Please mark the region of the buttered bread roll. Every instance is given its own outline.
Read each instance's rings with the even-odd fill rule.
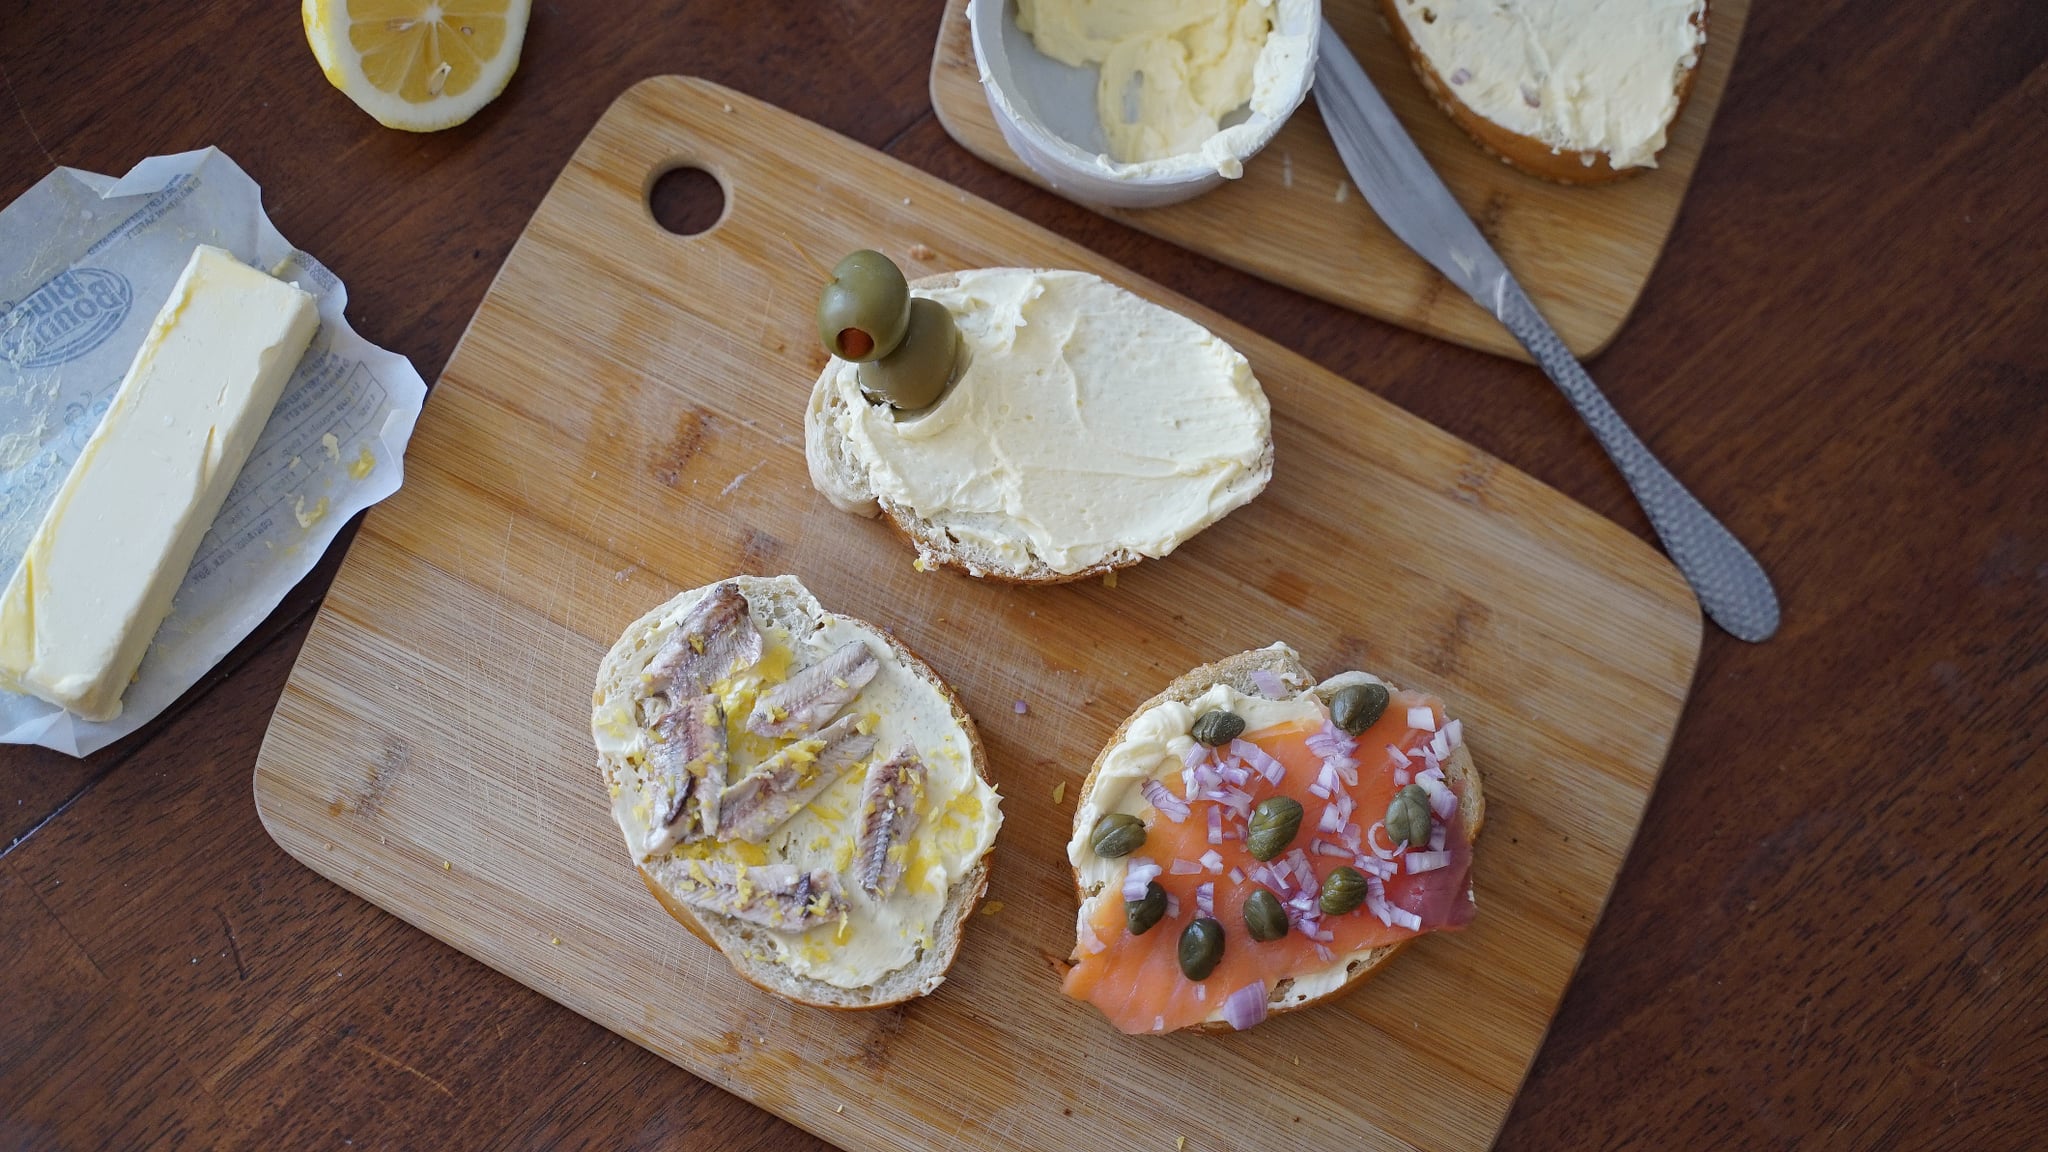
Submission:
[[[989,267],[928,278],[909,285],[914,301],[941,305],[959,332],[953,374],[936,400],[914,410],[899,406],[873,385],[872,366],[835,354],[813,387],[806,418],[806,446],[813,485],[842,510],[885,517],[916,547],[918,568],[945,566],[979,577],[1025,583],[1057,583],[1105,573],[1171,553],[1178,545],[1261,493],[1274,465],[1269,404],[1245,357],[1205,327],[1086,272]]]
[[[928,994],[941,983],[987,881],[987,857],[1001,823],[1000,798],[985,777],[985,758],[972,721],[936,672],[891,637],[863,621],[826,612],[795,577],[738,577],[681,594],[630,625],[599,667],[591,727],[611,810],[644,883],[668,912],[724,954],[743,978],[794,1001],[834,1008],[875,1008]]]

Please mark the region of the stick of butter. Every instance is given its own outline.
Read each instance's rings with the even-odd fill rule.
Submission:
[[[313,296],[243,264],[224,249],[199,245],[164,303],[107,411],[66,478],[0,599],[0,684],[54,703],[90,721],[112,720],[205,535],[319,324]]]

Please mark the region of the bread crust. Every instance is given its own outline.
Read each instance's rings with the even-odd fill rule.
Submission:
[[[1481,115],[1464,102],[1438,72],[1411,34],[1400,11],[1400,0],[1381,0],[1384,17],[1425,89],[1435,103],[1482,149],[1518,171],[1556,183],[1583,186],[1611,183],[1650,169],[1642,165],[1616,169],[1607,153],[1596,151],[1553,150],[1548,143],[1511,131]],[[1682,117],[1699,69],[1697,61],[1677,81],[1677,106],[1670,121],[1673,126]],[[1703,56],[1711,0],[1705,0],[1693,23],[1701,30]]]
[[[1239,653],[1196,668],[1176,679],[1163,690],[1132,711],[1103,746],[1082,785],[1076,809],[1076,822],[1081,808],[1093,794],[1108,753],[1123,741],[1131,725],[1148,710],[1167,702],[1191,703],[1217,684],[1227,684],[1248,695],[1256,694],[1250,674],[1257,669],[1310,684],[1326,704],[1335,691],[1316,679],[1291,648],[1276,646]],[[1269,1003],[1268,1015],[1277,1016],[1320,1005],[1345,995],[1371,976],[1416,938],[1411,938],[1356,953],[1346,959],[1346,981],[1326,993],[1292,1004]],[[1447,777],[1459,786],[1460,810],[1475,844],[1485,821],[1485,800],[1480,778],[1467,748],[1461,744],[1443,764]],[[1180,1030],[1210,1033],[1235,1031],[1227,1021],[1208,1020]],[[1077,899],[1085,903],[1087,896],[1077,869],[1072,872]],[[1278,984],[1270,995],[1285,995]],[[1073,953],[1068,962],[1078,962],[1078,953]]]
[[[746,955],[727,943],[746,939],[756,929],[742,921],[691,907],[666,890],[643,862],[635,861],[635,872],[663,909],[701,941],[721,952],[739,975],[761,990],[802,1004],[841,1011],[863,1011],[895,1006],[928,994],[942,983],[956,957],[967,924],[987,889],[993,849],[953,883],[936,924],[932,948],[910,968],[886,974],[881,984],[893,984],[903,972],[916,971],[920,977],[909,987],[892,991],[847,989],[794,974],[776,964]],[[893,634],[861,619],[837,613],[840,618],[859,625],[884,641],[904,668],[933,686],[946,703],[969,744],[973,774],[993,787],[985,749],[972,718],[954,691],[931,666]],[[726,581],[718,582],[678,594],[631,625],[622,638],[631,637],[650,619],[659,619],[675,602]],[[745,589],[768,582],[759,577],[727,577]]]
[[[814,485],[843,510],[881,519],[923,559],[926,567],[946,569],[990,582],[1026,585],[1056,585],[1100,577],[1141,563],[1147,557],[1126,548],[1097,564],[1071,573],[1062,573],[1038,560],[1022,571],[982,568],[966,557],[944,529],[920,518],[911,509],[868,493],[863,501],[846,501],[833,494],[820,476],[837,462],[819,458],[833,449],[812,425],[820,397],[827,392],[836,364],[829,360],[814,384],[806,421],[806,453]],[[957,273],[939,273],[909,281],[913,289],[939,289],[957,286]],[[1264,458],[1266,476],[1270,478],[1273,450],[1269,433]]]

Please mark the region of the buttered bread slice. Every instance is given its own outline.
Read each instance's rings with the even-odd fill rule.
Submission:
[[[599,667],[591,727],[611,810],[643,882],[667,911],[725,956],[746,980],[798,1002],[836,1008],[874,1008],[928,994],[941,983],[987,881],[987,856],[1001,823],[1000,798],[985,777],[986,761],[972,721],[932,669],[885,633],[857,619],[826,612],[795,577],[738,577],[681,594],[630,625]]]
[[[915,546],[919,568],[945,566],[979,577],[1026,583],[1056,583],[1097,575],[1164,555],[1264,490],[1273,464],[1270,406],[1247,360],[1219,336],[1181,315],[1085,272],[991,267],[926,278],[909,286],[914,297],[943,305],[960,333],[956,376],[934,404],[909,412],[863,390],[861,365],[835,355],[814,385],[806,415],[806,448],[813,485],[841,510],[885,517]]]
[[[1653,167],[1690,90],[1706,37],[1707,0],[1383,0],[1388,20],[1427,90],[1442,108],[1482,146],[1512,166],[1536,176],[1565,183],[1600,183],[1636,170]]]

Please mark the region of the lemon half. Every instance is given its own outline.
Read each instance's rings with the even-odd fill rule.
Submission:
[[[384,126],[410,131],[434,131],[463,123],[502,92],[516,69],[532,0],[302,0],[302,18],[309,43],[326,78]]]

